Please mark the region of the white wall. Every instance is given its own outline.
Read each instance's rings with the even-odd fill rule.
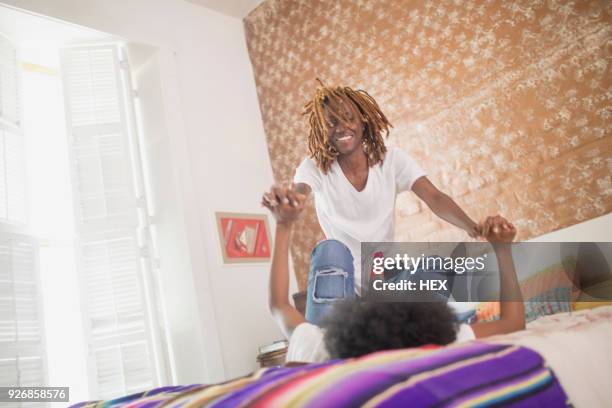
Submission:
[[[612,212],[603,216],[592,219],[578,224],[536,237],[530,240],[532,242],[608,242],[612,241]]]
[[[7,0],[6,4],[117,35],[131,41],[156,46],[163,104],[163,130],[157,136],[160,148],[153,164],[160,178],[156,195],[168,199],[161,214],[160,226],[173,234],[170,240],[175,246],[165,260],[161,260],[165,283],[174,285],[166,302],[175,329],[171,339],[177,381],[181,383],[216,381],[244,374],[255,368],[256,347],[283,338],[269,315],[266,304],[268,265],[222,266],[213,211],[263,212],[259,205],[260,195],[273,181],[256,95],[255,86],[245,43],[242,22],[183,1],[171,0],[132,0],[128,2],[117,0],[53,0]],[[196,307],[192,314],[185,313]]]

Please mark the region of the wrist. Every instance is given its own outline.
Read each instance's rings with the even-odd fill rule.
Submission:
[[[277,221],[276,228],[278,230],[285,230],[290,231],[293,225],[293,221]]]
[[[492,242],[491,244],[496,252],[511,252],[511,243],[507,242]]]
[[[466,229],[465,227],[465,231],[469,236],[474,237],[476,237],[480,235],[480,232],[478,228],[478,224],[474,223],[471,223]]]

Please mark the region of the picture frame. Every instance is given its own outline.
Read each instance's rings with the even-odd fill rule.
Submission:
[[[215,212],[216,221],[223,262],[224,264],[255,263],[266,263],[271,261],[272,243],[267,215],[263,214],[223,212]]]

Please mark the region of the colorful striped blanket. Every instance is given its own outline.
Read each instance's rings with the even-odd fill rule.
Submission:
[[[380,352],[355,359],[330,361],[325,363],[263,369],[251,375],[217,385],[168,386],[108,401],[80,403],[74,407],[196,407],[287,407],[383,407],[406,406],[419,407],[442,406],[471,407],[475,406],[556,407],[570,405],[567,396],[553,373],[539,354],[528,348],[517,346],[473,342],[447,347],[428,347]]]

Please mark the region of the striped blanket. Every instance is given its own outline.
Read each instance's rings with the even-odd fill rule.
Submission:
[[[539,354],[527,348],[517,346],[472,342],[448,347],[426,347],[415,349],[385,351],[350,360],[338,360],[317,364],[263,369],[251,375],[217,385],[196,385],[163,387],[110,401],[80,403],[73,407],[114,407],[119,406],[140,407],[232,407],[236,406],[257,407],[352,407],[356,406],[377,407],[411,406],[415,407],[444,406],[468,407],[479,406],[544,406],[548,407],[569,406],[568,398],[553,373]]]

